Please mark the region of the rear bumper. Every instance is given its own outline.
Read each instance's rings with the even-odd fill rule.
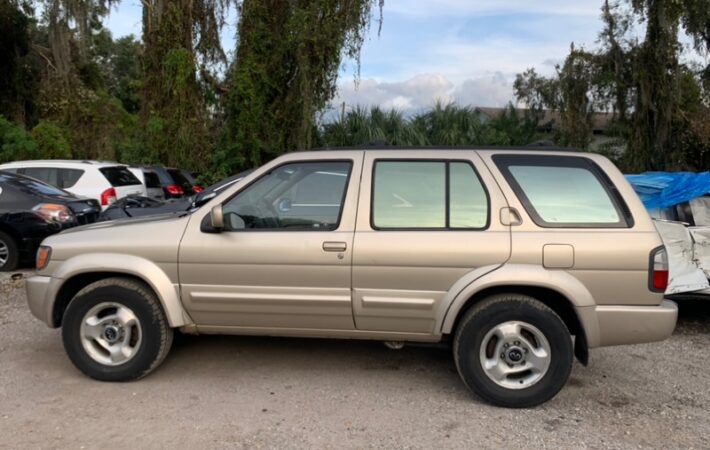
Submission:
[[[580,308],[586,311],[578,311],[587,334],[589,348],[619,345],[644,343],[664,340],[670,337],[675,328],[678,314],[678,309],[675,302],[668,300],[663,300],[659,306],[599,306],[588,308]]]
[[[29,308],[33,315],[47,324],[50,328],[55,328],[53,317],[54,296],[50,294],[54,291],[56,280],[51,277],[35,275],[26,280],[26,291]]]

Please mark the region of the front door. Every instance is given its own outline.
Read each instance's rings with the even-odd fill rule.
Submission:
[[[277,328],[290,329],[346,330],[354,328],[351,300],[351,262],[355,216],[363,152],[342,152],[337,159],[306,159],[296,154],[266,166],[234,192],[218,197],[223,207],[225,229],[219,233],[201,232],[201,222],[216,203],[212,202],[192,217],[180,247],[179,272],[183,301],[196,324],[203,327]]]

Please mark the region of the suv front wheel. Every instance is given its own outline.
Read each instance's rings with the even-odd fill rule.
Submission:
[[[168,353],[172,343],[173,331],[169,326],[159,301],[151,289],[139,281],[127,278],[108,278],[91,284],[82,289],[71,301],[64,314],[62,326],[62,335],[66,352],[76,367],[90,377],[104,381],[128,381],[143,377],[158,367]]]
[[[572,368],[573,350],[570,333],[563,321],[553,310],[534,298],[517,294],[501,294],[486,299],[466,312],[457,328],[454,338],[454,357],[458,371],[465,384],[480,397],[498,406],[522,408],[536,406],[554,397],[566,383]]]

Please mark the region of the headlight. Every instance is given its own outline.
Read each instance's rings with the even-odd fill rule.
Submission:
[[[40,246],[37,252],[36,261],[36,269],[41,270],[45,268],[48,264],[50,260],[51,252],[51,247],[47,246]]]
[[[75,221],[74,215],[70,209],[64,205],[48,203],[42,203],[34,207],[33,211],[49,222],[57,222],[63,224]]]

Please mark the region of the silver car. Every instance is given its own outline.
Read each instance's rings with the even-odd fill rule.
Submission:
[[[169,351],[174,329],[189,333],[368,339],[391,342],[449,342],[463,383],[485,400],[501,406],[528,407],[550,400],[566,384],[575,355],[586,366],[589,348],[663,340],[672,334],[678,313],[675,303],[662,299],[668,276],[666,252],[647,212],[623,176],[611,162],[599,155],[559,151],[447,149],[371,149],[303,152],[283,155],[219,192],[202,207],[191,212],[83,226],[46,239],[38,254],[38,273],[26,283],[31,312],[51,327],[60,327],[68,357],[84,373],[96,379],[116,381],[139,379],[158,367]]]

